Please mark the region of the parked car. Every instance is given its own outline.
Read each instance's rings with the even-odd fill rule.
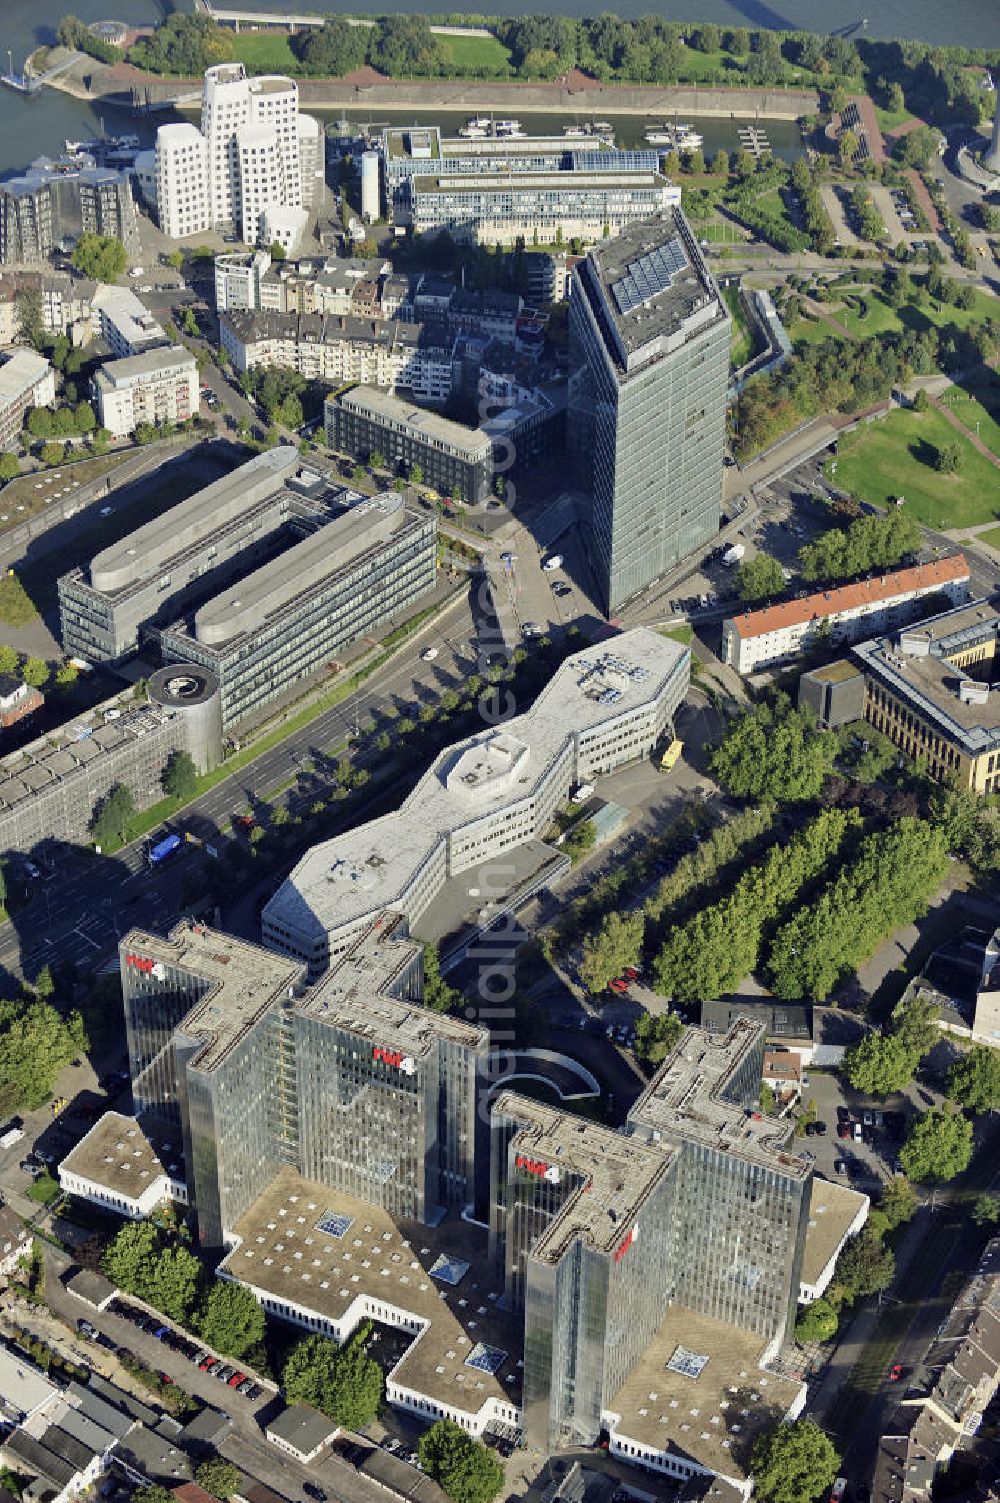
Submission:
[[[827,1135],[827,1125],[823,1120],[818,1120],[814,1123],[816,1135],[823,1137]]]
[[[246,1389],[246,1397],[251,1400],[256,1400],[261,1394],[262,1390],[259,1385],[251,1382]]]
[[[246,1381],[246,1374],[238,1371],[228,1379],[228,1387],[238,1388],[242,1383]]]
[[[303,1491],[317,1503],[326,1503],[327,1498],[327,1494],[325,1490],[317,1484],[307,1480],[303,1485]]]
[[[846,1162],[843,1160],[837,1160],[834,1166],[836,1174],[847,1176],[848,1171]]]
[[[84,1318],[80,1318],[77,1322],[78,1330],[89,1339],[96,1340],[99,1334],[96,1327],[89,1321]]]
[[[889,1381],[894,1382],[899,1381],[903,1374],[903,1365],[899,1363],[895,1363],[890,1369],[889,1374]]]
[[[610,981],[609,986],[610,990],[619,995],[626,994],[628,990],[627,982],[622,978],[615,978]]]
[[[837,1137],[843,1140],[852,1138],[852,1131],[851,1124],[842,1121],[837,1127]]]
[[[235,1370],[230,1366],[227,1365],[220,1368],[214,1375],[220,1380],[228,1384],[229,1379],[232,1377]]]

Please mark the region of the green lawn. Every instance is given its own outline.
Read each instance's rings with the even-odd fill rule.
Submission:
[[[510,52],[496,37],[438,35],[437,39],[441,49],[447,56],[458,73],[474,74],[478,72],[493,75],[509,73],[510,67]]]
[[[732,317],[731,364],[733,368],[739,370],[751,359],[755,351],[756,341],[737,287],[732,285],[722,289],[723,298]]]
[[[288,38],[284,33],[270,32],[250,32],[242,31],[233,37],[234,60],[243,63],[249,74],[279,73],[284,74],[296,74],[299,70],[299,61],[291,49]]]
[[[657,628],[658,632],[666,638],[677,642],[685,646],[690,645],[694,638],[693,628],[688,623],[683,623],[676,626]]]
[[[923,524],[944,529],[978,525],[1000,518],[1000,489],[998,471],[934,409],[920,415],[909,409],[892,411],[886,418],[872,422],[841,438],[838,446],[836,483],[867,502],[883,506],[890,496],[905,495],[908,507]],[[939,474],[930,462],[935,449],[958,440],[963,456],[958,474]]]
[[[893,131],[914,117],[905,107],[898,111],[891,111],[876,104],[875,109],[876,118],[882,131]]]
[[[889,331],[898,332],[902,326],[898,313],[888,305],[880,293],[872,292],[854,294],[855,306],[845,306],[841,308],[826,305],[834,318],[843,324],[853,334],[862,339]]]
[[[19,579],[13,576],[0,577],[0,621],[15,628],[23,628],[38,616],[38,611],[34,603],[25,590]]]
[[[855,309],[838,307],[836,303],[825,304],[830,314],[861,338],[888,332],[900,332],[904,327],[920,332],[931,326],[939,328],[951,325],[961,328],[982,323],[988,319],[1000,317],[1000,299],[975,288],[975,301],[970,309],[960,309],[952,304],[933,301],[923,296],[919,305],[909,302],[900,310],[892,309],[879,291],[856,295],[866,303],[866,315],[863,319]]]
[[[57,1199],[61,1193],[61,1188],[58,1182],[47,1170],[35,1180],[28,1188],[26,1192],[28,1198],[43,1205],[49,1205]]]
[[[806,344],[811,345],[823,343],[827,338],[835,338],[840,337],[823,320],[816,318],[808,318],[802,317],[792,321],[787,326],[787,331],[793,344]]]
[[[954,387],[942,395],[941,400],[969,430],[977,435],[993,454],[1000,458],[1000,378],[993,371],[986,371],[981,382],[973,381],[970,389]],[[1000,473],[996,481],[1000,485]]]
[[[964,541],[971,543],[981,542],[1000,550],[1000,527],[996,527],[979,533],[974,537]]]

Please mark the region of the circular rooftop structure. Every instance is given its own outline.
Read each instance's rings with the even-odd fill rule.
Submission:
[[[112,46],[123,48],[127,40],[128,30],[126,23],[119,20],[100,20],[91,24],[88,29],[94,37]]]
[[[147,690],[150,700],[165,707],[178,708],[192,707],[209,702],[219,691],[219,682],[215,674],[207,668],[197,664],[174,664],[157,670],[148,680]]]

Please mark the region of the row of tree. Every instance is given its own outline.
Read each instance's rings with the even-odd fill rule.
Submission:
[[[782,998],[795,999],[807,996],[819,1000],[828,997],[838,983],[862,964],[890,932],[920,916],[942,881],[948,866],[947,840],[943,831],[920,818],[902,818],[888,829],[875,831],[862,841],[856,853],[812,903],[798,911],[778,929],[770,949],[769,970],[773,990]]]
[[[731,993],[743,979],[756,971],[766,932],[835,861],[849,831],[861,825],[857,814],[836,809],[824,810],[788,841],[780,841],[763,859],[749,867],[730,890],[713,905],[699,909],[686,923],[673,929],[653,963],[656,990],[663,995],[684,1001],[711,1000]]]
[[[903,508],[894,508],[883,515],[865,515],[857,518],[847,529],[830,528],[800,549],[799,558],[804,578],[811,583],[827,584],[856,579],[869,572],[882,572],[894,568],[903,560],[917,554],[922,544],[921,530],[911,514]]]

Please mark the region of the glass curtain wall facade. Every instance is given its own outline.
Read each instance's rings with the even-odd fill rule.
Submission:
[[[178,1069],[172,1045],[173,1035],[183,1019],[213,983],[187,971],[126,949],[122,955],[121,976],[128,1056],[136,1115],[151,1114],[180,1125],[181,1115],[178,1087]]]

